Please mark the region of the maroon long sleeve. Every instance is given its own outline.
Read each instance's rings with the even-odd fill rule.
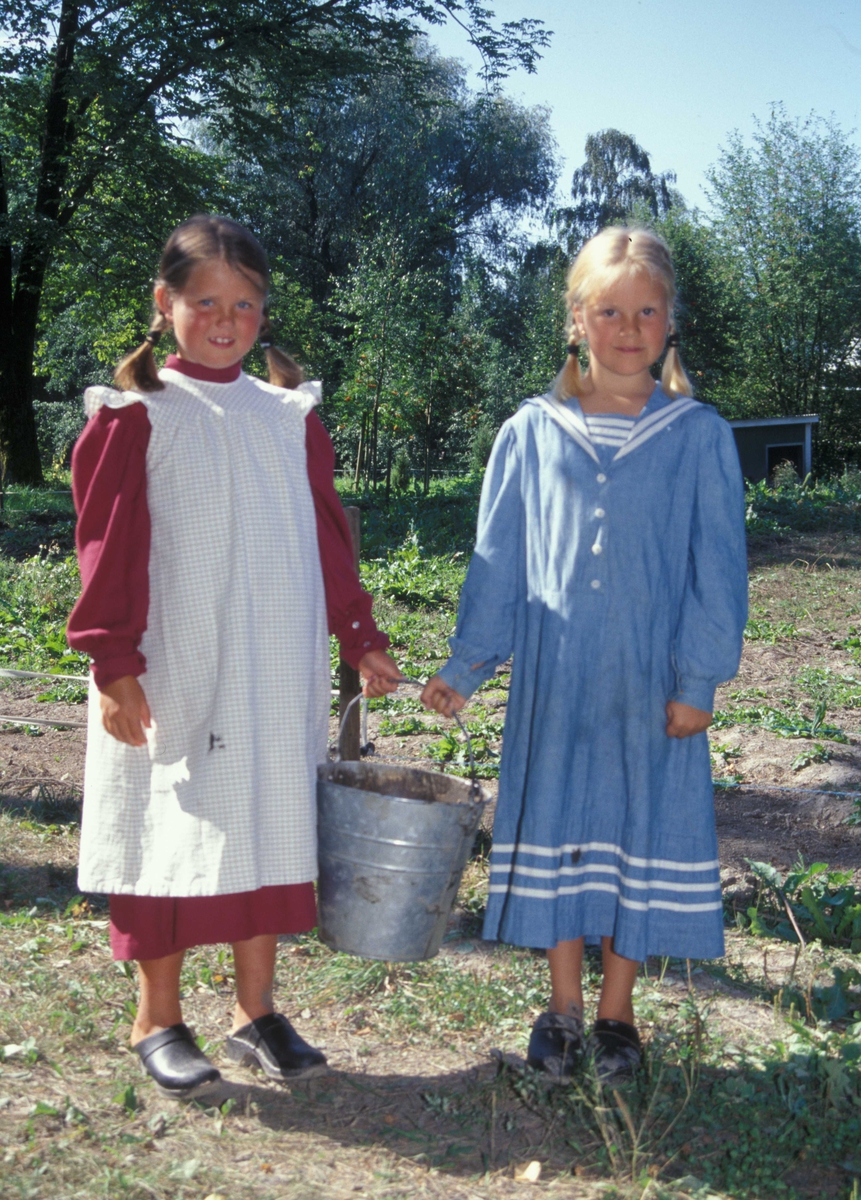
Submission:
[[[351,537],[342,505],[334,485],[334,450],[327,431],[317,413],[312,410],[306,419],[306,446],[308,473],[315,509],[320,556],[325,590],[329,629],[339,640],[342,657],[354,668],[369,650],[386,648],[390,644],[387,635],[378,630],[372,616],[372,597],[362,589],[354,564]]]
[[[151,429],[144,404],[138,402],[119,409],[104,407],[89,421],[75,447],[72,464],[73,494],[78,517],[76,539],[83,592],[67,622],[68,644],[92,657],[95,683],[101,688],[124,675],[141,675],[147,664],[138,647],[146,627],[149,602],[150,517],[146,497],[146,453]],[[369,650],[388,647],[389,638],[378,630],[371,614],[372,599],[362,588],[353,564],[350,534],[333,479],[334,453],[329,436],[315,411],[306,418],[306,448],[309,481],[314,502],[329,629],[338,637],[344,659],[355,668]]]
[[[90,654],[95,681],[100,688],[125,675],[139,676],[147,667],[139,646],[148,621],[150,520],[146,494],[146,456],[151,428],[143,402],[116,409],[104,406],[88,422],[75,447],[72,462],[73,496],[78,517],[76,536],[82,591],[67,624],[67,638],[72,648]]]

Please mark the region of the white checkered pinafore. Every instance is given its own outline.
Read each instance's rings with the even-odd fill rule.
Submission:
[[[134,748],[116,741],[102,728],[97,690],[91,685],[79,880],[81,890],[153,896],[206,896],[309,881],[316,877],[315,767],[325,754],[330,693],[327,621],[313,502],[307,472],[304,419],[315,402],[312,390],[282,390],[242,374],[233,384],[202,382],[171,370],[160,372],[165,390],[144,395],[90,388],[85,399],[90,413],[103,404],[146,403],[152,430],[147,455],[147,497],[151,520],[148,625],[141,644],[148,668],[140,679],[155,722],[146,747]]]

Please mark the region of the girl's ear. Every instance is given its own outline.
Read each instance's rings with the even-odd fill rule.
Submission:
[[[163,283],[158,283],[154,288],[153,296],[156,308],[168,321],[172,321],[172,311],[173,303],[171,294],[168,288]]]
[[[572,324],[571,329],[575,339],[579,342],[585,338],[585,330],[582,318],[582,308],[579,306],[573,306],[571,310],[572,320]]]

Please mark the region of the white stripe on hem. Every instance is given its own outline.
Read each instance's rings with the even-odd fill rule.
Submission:
[[[646,912],[653,908],[683,913],[708,912],[720,910],[723,904],[720,900],[710,903],[687,904],[650,898],[647,902],[631,900],[621,894],[619,889],[609,884],[587,884],[550,890],[533,889],[519,886],[491,885],[488,892],[499,894],[509,894],[527,898],[554,900],[562,896],[579,894],[588,891],[598,891],[615,894],[620,905],[633,910]]]
[[[579,843],[569,843],[555,847],[546,847],[529,844],[493,844],[493,854],[519,853],[542,857],[557,857],[561,854],[569,854],[575,851],[585,852],[592,851],[611,853],[617,856],[629,866],[679,871],[701,871],[712,870],[719,867],[719,859],[696,862],[678,862],[670,860],[645,858],[628,854],[615,844],[600,842]]]
[[[534,868],[503,864],[491,866],[491,874],[514,874],[529,878],[546,879],[555,879],[561,876],[579,876],[589,873],[616,875],[622,884],[635,889],[646,890],[651,888],[679,892],[703,892],[720,890],[718,881],[705,883],[677,883],[659,880],[640,880],[624,876],[618,867],[608,864],[598,864],[573,867],[563,867],[557,870]]]

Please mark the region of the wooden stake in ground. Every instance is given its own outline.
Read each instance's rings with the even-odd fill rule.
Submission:
[[[339,670],[339,723],[342,719],[349,704],[361,690],[360,672],[341,659]],[[359,707],[357,704],[350,713],[341,741],[341,755],[344,760],[355,761],[360,760],[360,730]],[[344,509],[350,530],[355,566],[359,571],[361,511],[358,507],[350,506]]]

